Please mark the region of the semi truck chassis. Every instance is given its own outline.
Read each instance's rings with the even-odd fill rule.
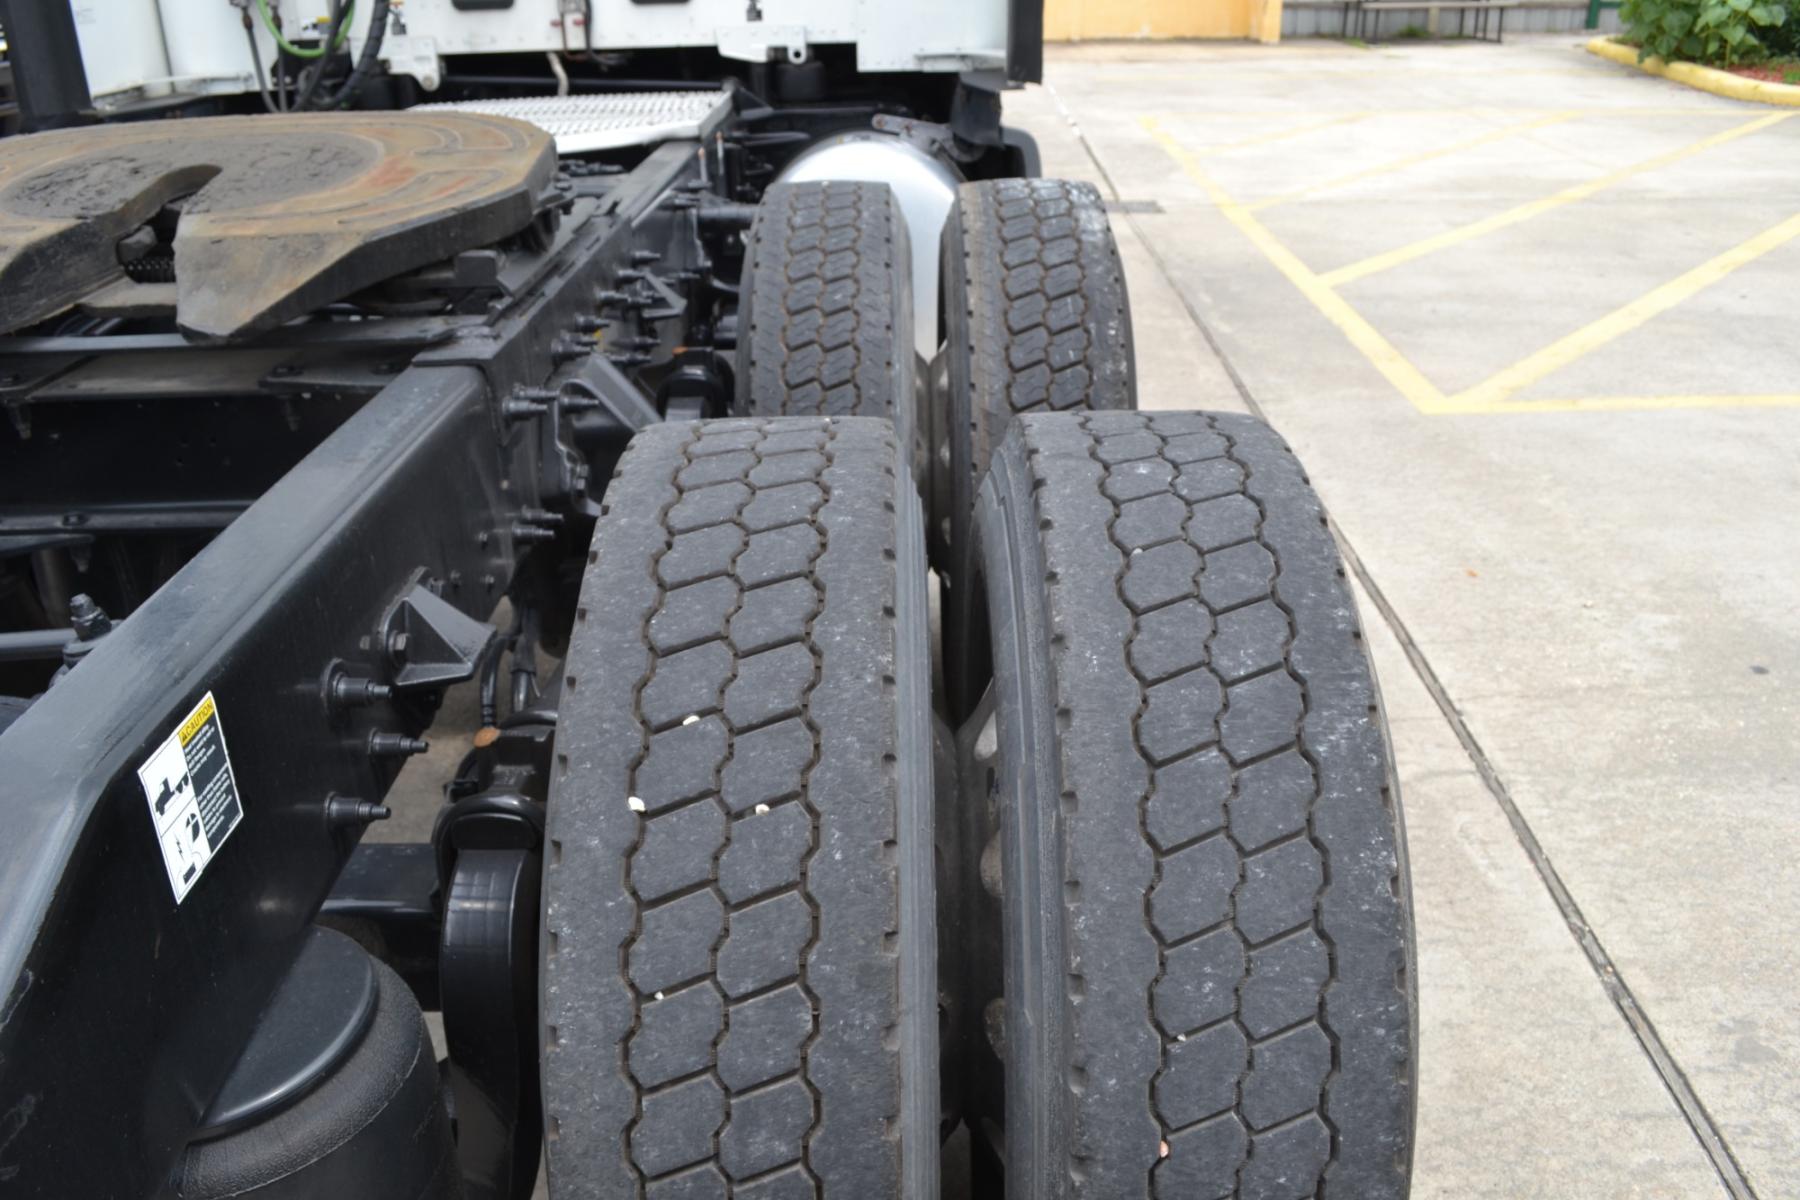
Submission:
[[[1378,697],[1323,512],[1293,455],[1266,425],[1235,415],[1137,411],[1125,282],[1097,192],[1038,174],[1031,140],[1000,125],[996,75],[882,81],[827,56],[833,87],[808,67],[660,64],[701,100],[685,132],[572,151],[570,136],[492,113],[520,84],[448,87],[449,109],[291,117],[233,115],[232,98],[0,139],[0,1183],[0,1194],[47,1197],[529,1197],[547,1154],[551,1196],[1405,1196],[1410,1171],[1416,1008],[1404,841]],[[475,690],[481,718],[425,843],[364,840],[453,687]],[[41,79],[18,88],[28,128],[59,125],[79,106]],[[333,225],[304,199],[371,179]],[[455,155],[490,134],[511,147]]]

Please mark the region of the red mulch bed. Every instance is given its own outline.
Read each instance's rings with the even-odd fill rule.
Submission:
[[[1723,68],[1731,73],[1750,78],[1778,83],[1793,83],[1800,82],[1800,62],[1787,61],[1753,65],[1740,65]]]

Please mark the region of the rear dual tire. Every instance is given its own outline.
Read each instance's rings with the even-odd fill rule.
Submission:
[[[659,425],[636,436],[605,496],[565,669],[544,873],[543,1074],[551,1189],[556,1196],[930,1198],[938,1191],[938,1111],[931,820],[932,754],[922,514],[888,422],[862,419],[784,418]]]
[[[971,1125],[1000,1141],[1008,1195],[1016,1200],[1087,1197],[1405,1197],[1410,1170],[1416,1021],[1410,905],[1398,803],[1377,697],[1337,555],[1316,500],[1291,453],[1263,423],[1234,415],[1100,413],[1020,419],[995,457],[974,510],[971,573],[978,586],[993,686],[961,736],[961,768],[985,888],[997,893],[999,969],[987,971],[987,1036],[964,1049],[1000,1088],[976,1089]]]
[[[734,414],[761,416],[805,415],[882,417],[893,421],[910,463],[922,455],[917,415],[919,383],[915,351],[909,234],[899,204],[887,184],[843,181],[811,181],[772,185],[765,193],[746,236],[738,319]]]
[[[933,557],[948,586],[945,598],[945,670],[951,712],[960,719],[975,700],[963,678],[963,666],[974,653],[963,551],[970,539],[975,499],[990,458],[1014,419],[1023,414],[1136,408],[1131,319],[1123,271],[1102,198],[1090,183],[1052,179],[1008,179],[967,184],[960,187],[942,238],[940,275],[945,339],[936,372],[940,393],[933,407],[931,474]]]
[[[1416,1011],[1404,845],[1380,710],[1336,552],[1299,465],[1267,427],[1243,417],[1092,411],[1134,406],[1123,282],[1096,195],[1080,185],[1013,181],[964,187],[945,240],[949,335],[934,429],[935,556],[947,577],[946,655],[962,789],[939,846],[960,895],[938,922],[952,1018],[943,1075],[985,1161],[1012,1198],[1405,1196],[1410,1168]],[[667,427],[640,434],[607,495],[569,661],[546,872],[545,1089],[552,1182],[557,1195],[933,1196],[937,1145],[930,730],[921,515],[901,449],[878,421],[788,419]],[[853,411],[911,421],[909,302],[895,278],[905,235],[884,188],[806,184],[808,193],[772,192],[746,263],[739,406],[757,413]],[[790,721],[811,731],[813,767],[753,800],[733,771],[746,744]],[[804,848],[770,851],[755,823],[806,814]],[[791,896],[810,914],[800,942],[764,915]],[[1012,271],[1047,257],[1066,270],[1035,294]],[[784,567],[754,546],[774,533],[811,546]],[[812,663],[811,683],[783,683],[797,646]],[[1044,368],[1083,383],[1035,399]],[[808,223],[813,201],[870,218]],[[781,976],[742,975],[743,963],[769,963]]]

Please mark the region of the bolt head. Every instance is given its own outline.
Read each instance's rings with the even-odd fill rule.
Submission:
[[[71,599],[69,607],[71,625],[80,641],[90,641],[110,631],[112,624],[105,611],[86,594],[79,594]]]

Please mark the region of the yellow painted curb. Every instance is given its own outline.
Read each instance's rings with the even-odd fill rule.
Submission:
[[[1639,63],[1637,49],[1606,37],[1599,37],[1586,42],[1588,52],[1617,63],[1637,67],[1642,70],[1712,94],[1736,100],[1800,108],[1800,86],[1753,79],[1687,62],[1667,63],[1653,56]]]

